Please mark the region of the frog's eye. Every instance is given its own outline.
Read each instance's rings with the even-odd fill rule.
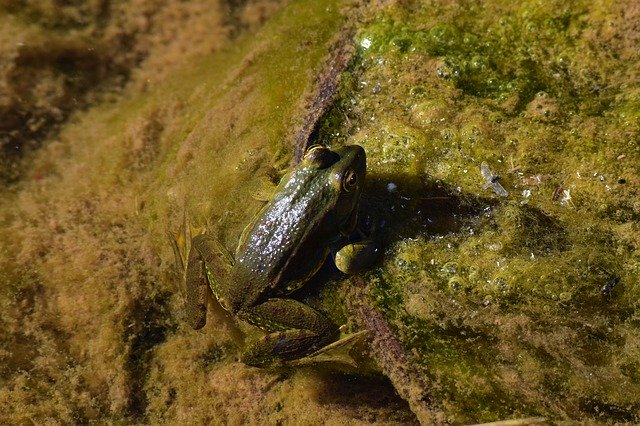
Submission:
[[[347,192],[349,192],[353,190],[357,187],[358,181],[358,175],[352,170],[350,170],[345,173],[343,180],[343,189]]]
[[[320,169],[328,167],[335,163],[339,158],[337,154],[326,147],[321,145],[311,145],[307,150],[304,155],[303,160],[304,161],[315,166]]]

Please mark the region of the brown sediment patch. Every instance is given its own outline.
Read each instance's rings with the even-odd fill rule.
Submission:
[[[23,175],[22,157],[38,148],[58,132],[61,125],[75,112],[107,99],[117,99],[121,90],[127,85],[136,90],[144,90],[158,83],[194,58],[220,50],[234,37],[258,28],[286,2],[275,0],[247,0],[239,2],[219,1],[203,1],[183,2],[166,0],[154,3],[139,1],[119,2],[103,1],[64,6],[52,1],[25,1],[18,7],[15,2],[1,2],[0,31],[0,182],[15,182]]]

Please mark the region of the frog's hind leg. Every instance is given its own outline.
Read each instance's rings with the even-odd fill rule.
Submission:
[[[208,297],[212,291],[218,297],[217,293],[219,280],[227,277],[233,261],[229,259],[229,255],[217,240],[205,234],[199,234],[192,239],[187,262],[185,276],[186,289],[185,293],[185,306],[188,322],[193,329],[199,329],[205,326]]]
[[[285,299],[271,298],[260,304],[239,311],[238,316],[248,322],[270,333],[251,345],[242,356],[242,361],[246,364],[256,366],[265,366],[304,357],[337,339],[339,335],[339,329],[321,313],[302,303],[291,299]]]
[[[197,330],[203,327],[206,322],[207,302],[210,291],[207,278],[204,260],[199,250],[195,249],[197,245],[192,242],[192,246],[188,256],[185,275],[185,308],[187,321],[192,328]],[[196,236],[194,239],[195,242],[200,236]]]

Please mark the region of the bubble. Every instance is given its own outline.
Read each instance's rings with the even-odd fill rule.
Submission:
[[[447,275],[451,275],[456,273],[458,269],[458,264],[455,262],[447,262],[442,266],[441,271]]]
[[[466,288],[468,284],[464,279],[463,277],[457,275],[452,277],[448,280],[448,286],[450,290],[454,291],[458,291]]]

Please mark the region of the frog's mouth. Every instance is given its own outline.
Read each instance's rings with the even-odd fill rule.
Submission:
[[[341,184],[340,195],[335,210],[339,218],[339,230],[342,235],[350,235],[355,229],[357,224],[358,212],[358,206],[364,182],[366,171],[366,155],[364,149],[357,145],[350,145],[338,149],[336,152],[340,157],[340,161],[344,165],[341,167],[337,167],[339,171]]]
[[[339,229],[340,234],[347,237],[352,234],[355,230],[357,225],[358,217],[358,203],[357,200],[352,209],[351,213],[344,222],[340,224]]]

